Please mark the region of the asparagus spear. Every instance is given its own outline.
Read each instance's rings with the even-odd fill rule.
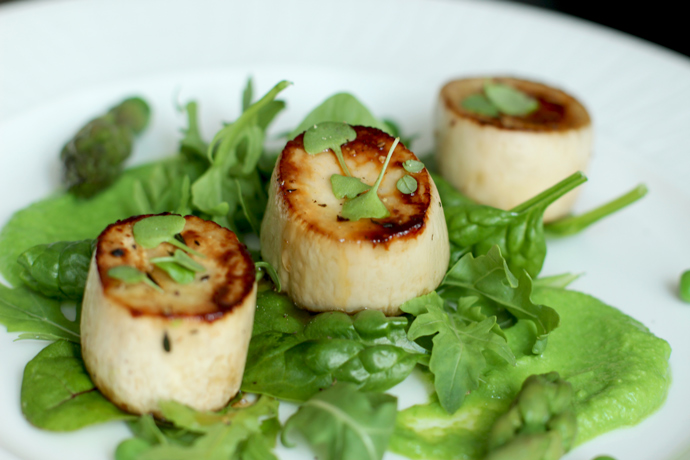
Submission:
[[[111,109],[104,115],[92,120],[82,127],[77,133],[63,148],[60,155],[63,165],[63,182],[70,192],[80,197],[87,198],[94,195],[112,183],[121,172],[123,163],[131,153],[134,136],[142,131],[148,123],[150,112],[148,104],[142,98],[134,97],[125,100]]]
[[[576,433],[576,421],[572,406],[573,389],[569,383],[561,379],[558,373],[552,372],[547,374],[533,375],[526,379],[510,410],[499,418],[493,426],[489,439],[489,450],[486,460],[558,460],[572,447]]]

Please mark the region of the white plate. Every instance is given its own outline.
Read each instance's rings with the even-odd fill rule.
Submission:
[[[688,458],[690,425],[690,334],[690,307],[676,299],[677,276],[690,266],[690,245],[686,236],[690,223],[690,154],[690,63],[679,55],[592,25],[529,8],[494,2],[382,1],[323,2],[318,0],[245,2],[144,0],[91,2],[83,1],[10,4],[0,7],[0,222],[5,222],[14,211],[58,188],[58,150],[76,127],[126,94],[140,93],[152,102],[155,110],[153,125],[138,145],[134,162],[148,161],[175,151],[181,119],[172,108],[175,95],[200,100],[206,135],[238,114],[240,91],[247,75],[254,74],[258,93],[284,77],[296,83],[283,93],[290,109],[276,123],[276,133],[293,125],[306,111],[335,90],[352,90],[378,115],[400,119],[405,130],[422,134],[414,149],[422,153],[431,148],[430,114],[440,83],[457,75],[511,74],[539,80],[567,89],[588,105],[596,126],[595,160],[578,207],[585,210],[644,181],[652,191],[644,201],[576,237],[550,243],[545,273],[586,272],[572,287],[593,294],[644,322],[653,332],[671,343],[674,382],[665,406],[637,427],[618,430],[575,449],[566,459],[585,460],[604,453],[628,460]],[[114,447],[129,434],[122,423],[104,424],[68,434],[45,433],[30,427],[20,414],[19,391],[24,364],[45,344],[12,341],[16,334],[0,333],[0,459],[112,459]],[[419,401],[410,382],[395,389],[404,405]],[[280,449],[281,459],[303,458],[307,454]]]

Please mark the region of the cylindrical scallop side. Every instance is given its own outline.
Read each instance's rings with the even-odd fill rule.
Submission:
[[[592,150],[592,128],[588,112],[576,99],[559,90],[537,83],[509,78],[495,79],[515,87],[540,100],[540,109],[525,117],[502,116],[495,118],[474,114],[461,107],[464,97],[481,92],[485,78],[454,80],[442,88],[436,116],[437,158],[442,176],[462,192],[477,202],[508,210],[540,193],[576,171],[586,171]],[[572,207],[579,192],[575,190],[560,198],[547,209],[544,220],[551,221],[566,215]]]
[[[411,206],[418,215],[399,217],[400,221],[414,217],[419,223],[397,233],[391,228],[396,224],[365,219],[355,222],[342,221],[337,218],[343,203],[334,196],[329,181],[331,174],[341,174],[333,153],[327,152],[313,156],[304,154],[299,137],[285,147],[271,179],[269,198],[261,233],[262,256],[277,268],[284,289],[298,305],[312,311],[332,311],[356,312],[366,309],[378,309],[389,315],[400,314],[400,305],[410,299],[434,290],[442,280],[448,265],[449,249],[446,223],[437,190],[426,170],[418,174],[419,192],[425,194],[414,206],[404,204],[404,199],[394,184],[405,172],[401,165],[404,159],[417,158],[401,145],[391,161],[379,194],[390,208]],[[372,183],[381,167],[380,156],[385,155],[392,142],[390,136],[372,128],[357,127],[359,140],[342,147],[345,160],[356,177],[367,176],[362,170],[371,168],[366,183]],[[285,163],[291,161],[300,166],[298,170],[291,170]],[[385,241],[378,239],[378,228],[386,233]]]
[[[162,295],[144,284],[135,287],[121,286],[112,279],[105,279],[111,290],[102,283],[103,266],[99,267],[96,250],[91,263],[81,318],[82,352],[86,367],[94,383],[105,396],[122,409],[137,414],[150,413],[160,416],[158,401],[173,400],[201,411],[219,410],[239,391],[252,329],[256,302],[256,284],[252,279],[243,292],[237,291],[237,302],[227,308],[208,312],[208,299],[224,294],[222,285],[202,292],[199,311],[191,314],[184,314],[196,286],[190,285],[179,286],[179,292],[171,280],[164,280],[161,273],[155,272],[160,283],[165,285],[166,293]],[[101,264],[113,262],[108,254],[103,254],[103,246],[113,242],[104,242],[99,239],[101,254]],[[144,260],[141,256],[141,247],[120,258]],[[123,292],[133,289],[138,298],[129,304]],[[226,273],[209,273],[209,279],[198,283],[213,282],[216,275],[222,278]],[[132,247],[131,234],[124,234],[125,246]],[[213,262],[205,259],[196,259],[208,264],[212,271]],[[180,306],[172,305],[177,298],[182,298]],[[121,237],[122,233],[111,231],[110,235]],[[244,267],[241,271],[253,270],[253,265]],[[216,257],[216,262],[221,262],[224,257]],[[203,220],[188,216],[188,220]],[[235,245],[236,237],[230,245]]]

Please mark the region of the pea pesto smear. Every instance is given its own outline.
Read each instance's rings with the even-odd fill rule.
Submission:
[[[524,333],[530,324],[523,321],[505,331],[510,345],[518,360],[514,368],[497,359],[493,360],[481,386],[466,397],[461,409],[449,416],[435,400],[426,405],[414,406],[399,413],[390,449],[414,459],[482,459],[485,454],[488,434],[496,419],[507,410],[523,382],[530,375],[556,371],[573,386],[578,431],[576,445],[616,428],[636,424],[660,407],[665,399],[671,381],[668,360],[671,350],[667,342],[654,336],[640,323],[617,310],[586,294],[555,288],[539,288],[534,291],[534,301],[552,306],[561,316],[561,326],[550,334],[548,346],[541,357],[530,353],[529,334]]]

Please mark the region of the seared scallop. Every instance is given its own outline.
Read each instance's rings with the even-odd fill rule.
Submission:
[[[106,397],[126,411],[141,414],[150,412],[159,415],[158,402],[162,400],[174,400],[201,411],[221,409],[239,390],[252,328],[256,299],[255,268],[248,252],[232,232],[214,223],[192,216],[187,216],[180,235],[186,245],[203,256],[189,255],[201,267],[187,284],[179,284],[151,260],[172,256],[177,248],[166,242],[148,250],[134,240],[133,225],[150,216],[137,216],[111,225],[99,236],[88,276],[81,319],[82,351],[87,370],[95,384]],[[149,283],[128,283],[113,277],[111,269],[124,266],[132,267],[148,276]]]
[[[479,203],[508,210],[538,194],[576,171],[586,171],[592,150],[592,126],[587,110],[576,99],[562,91],[539,83],[511,78],[496,78],[492,81],[513,87],[537,100],[540,104],[535,111],[525,116],[485,116],[468,110],[461,104],[466,97],[482,92],[486,78],[452,80],[441,89],[436,118],[437,160],[442,176],[462,192]],[[553,203],[545,213],[545,221],[554,220],[567,214],[572,207],[577,196],[577,191],[572,191]]]
[[[341,215],[345,200],[335,197],[330,180],[332,175],[345,174],[332,151],[311,155],[305,152],[303,134],[288,142],[278,159],[270,184],[268,205],[261,229],[261,255],[276,268],[284,289],[300,307],[313,311],[338,311],[355,312],[366,309],[380,310],[389,315],[399,314],[401,304],[410,299],[434,290],[442,280],[449,263],[449,244],[443,210],[437,190],[427,169],[412,173],[405,170],[402,164],[408,160],[418,160],[416,156],[402,144],[397,144],[377,193],[391,215],[380,219],[368,218],[350,221]],[[394,140],[391,136],[375,128],[355,126],[356,138],[341,146],[345,163],[353,176],[370,185],[375,183]],[[395,185],[405,174],[414,177],[418,188],[412,193],[402,193]]]

